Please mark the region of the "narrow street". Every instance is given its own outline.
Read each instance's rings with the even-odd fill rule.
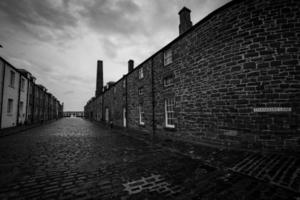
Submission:
[[[297,199],[300,194],[287,189],[240,173],[247,171],[241,164],[249,162],[249,155],[245,155],[245,162],[242,158],[233,163],[229,163],[227,167],[232,167],[236,172],[211,167],[198,160],[168,150],[154,144],[148,144],[122,134],[118,131],[111,131],[100,125],[78,118],[65,118],[48,124],[12,135],[0,138],[0,199],[232,199]],[[288,162],[298,163],[297,159]],[[252,171],[256,169],[250,165]]]

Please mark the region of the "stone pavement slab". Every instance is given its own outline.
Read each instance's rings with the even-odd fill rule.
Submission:
[[[65,118],[52,123],[16,134],[0,138],[0,199],[254,199],[295,199],[299,194],[284,188],[233,171],[228,169],[243,160],[238,158],[247,158],[246,154],[237,154],[240,156],[230,156],[226,150],[221,150],[202,148],[194,149],[193,155],[197,155],[197,159],[186,155],[180,154],[163,144],[158,145],[144,142],[122,134],[118,131],[111,131],[100,125],[78,118]],[[200,160],[201,150],[203,152]]]

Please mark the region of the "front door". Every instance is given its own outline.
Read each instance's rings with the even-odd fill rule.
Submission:
[[[108,122],[109,122],[109,109],[107,108],[105,108],[105,121]]]
[[[126,123],[126,108],[123,108],[123,125],[125,128],[127,124]]]

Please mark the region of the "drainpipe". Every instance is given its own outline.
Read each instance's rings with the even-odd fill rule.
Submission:
[[[4,91],[5,77],[6,68],[6,65],[4,61],[3,62],[3,75],[2,80],[3,82],[1,90],[2,96],[1,100],[0,115],[1,113],[0,120],[0,130],[2,127],[2,118],[3,112],[2,114],[3,108]]]
[[[29,79],[27,79],[27,89],[26,104],[26,113],[25,111],[26,115],[25,113],[26,119],[25,117],[26,126],[28,123],[28,112],[29,98]]]
[[[19,83],[18,94],[17,109],[17,120],[16,124],[18,127],[19,123],[19,121],[20,109],[19,111],[20,107],[20,100],[21,86],[22,75],[20,73],[19,79]]]
[[[127,80],[128,76],[126,76],[125,79],[125,102],[126,116],[125,115],[126,119],[126,127],[124,127],[128,130],[129,125],[128,114],[128,110],[129,112],[128,107],[128,87]]]
[[[156,129],[155,120],[155,97],[154,82],[154,72],[153,57],[151,60],[151,73],[152,77],[151,75],[152,87],[151,86],[152,90],[152,123],[153,135],[152,135],[154,139]]]

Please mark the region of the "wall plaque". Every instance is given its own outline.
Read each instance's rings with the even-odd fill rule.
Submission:
[[[253,108],[253,112],[290,112],[292,111],[291,107],[260,107],[256,108]]]

